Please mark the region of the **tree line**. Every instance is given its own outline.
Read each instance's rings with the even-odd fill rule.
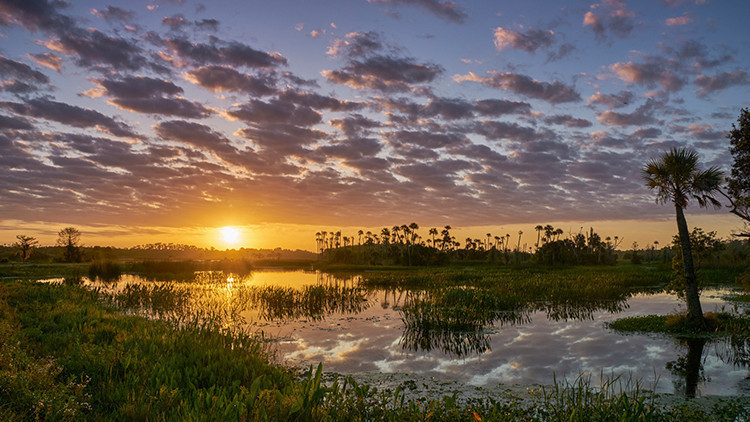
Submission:
[[[460,241],[453,235],[451,226],[447,225],[440,229],[433,227],[428,229],[425,236],[419,232],[420,225],[413,223],[381,228],[379,232],[359,230],[354,235],[345,235],[340,230],[315,232],[316,251],[323,262],[334,264],[393,265],[438,265],[453,262],[486,262],[494,264],[519,264],[525,262],[534,262],[553,265],[594,264],[613,264],[616,259],[615,251],[622,241],[618,236],[602,238],[593,228],[563,237],[564,231],[551,225],[536,225],[536,240],[531,244],[523,243],[523,230],[514,234],[494,235],[490,232],[481,238],[468,237]]]

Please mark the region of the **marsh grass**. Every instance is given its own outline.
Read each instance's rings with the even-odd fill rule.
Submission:
[[[307,285],[301,291],[296,289],[278,286],[271,286],[253,287],[249,291],[252,304],[260,311],[260,318],[267,320],[280,320],[305,317],[315,319],[320,319],[335,312],[347,314],[355,314],[361,312],[369,306],[367,299],[367,293],[364,288],[357,286],[328,285]]]
[[[640,316],[623,318],[607,323],[608,327],[622,332],[660,333],[688,337],[713,337],[725,335],[750,337],[750,317],[724,312],[712,313],[714,312],[704,313],[705,327],[698,327],[693,325],[685,314],[655,315]]]
[[[740,420],[748,414],[748,402],[739,400],[723,402],[710,411],[689,404],[662,408],[654,406],[648,391],[590,389],[587,379],[570,385],[556,384],[535,401],[488,397],[466,400],[456,396],[405,400],[404,389],[378,390],[345,377],[326,384],[321,364],[302,373],[271,363],[276,360],[264,339],[199,318],[184,317],[179,324],[124,314],[102,300],[99,291],[75,285],[5,281],[0,286],[0,419],[19,420],[138,420],[367,421],[420,421],[611,420]],[[142,297],[144,292],[131,294]]]
[[[98,279],[104,282],[110,282],[118,280],[122,273],[122,266],[117,262],[109,260],[100,260],[94,262],[89,265],[88,272],[89,279],[94,280]]]

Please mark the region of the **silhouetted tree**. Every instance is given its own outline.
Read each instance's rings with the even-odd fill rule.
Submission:
[[[22,261],[28,260],[31,255],[32,250],[38,245],[38,241],[33,237],[22,235],[18,235],[15,237],[19,240],[12,245],[17,249],[17,252],[20,257]]]
[[[688,310],[688,318],[694,323],[703,327],[704,323],[693,259],[688,228],[683,210],[687,207],[689,199],[694,197],[702,208],[708,205],[720,206],[719,202],[712,196],[718,192],[722,177],[722,173],[716,166],[703,171],[698,170],[698,154],[694,151],[683,148],[679,149],[673,148],[659,159],[648,162],[642,170],[642,174],[649,189],[657,191],[657,202],[665,203],[670,201],[675,205],[676,218],[681,245],[685,278],[685,294]]]
[[[731,175],[727,179],[729,196],[725,195],[730,202],[730,212],[738,216],[746,222],[750,223],[750,110],[746,108],[742,110],[737,122],[739,127],[732,123],[732,129],[729,134],[730,144],[730,152],[733,158],[733,162],[731,170]],[[744,234],[747,238],[750,234],[746,233]]]
[[[65,262],[80,262],[82,258],[80,248],[80,240],[81,234],[79,230],[73,227],[67,227],[58,232],[57,244],[65,248],[63,258]]]
[[[544,227],[540,225],[537,225],[535,228],[538,234],[538,239],[536,243],[536,248],[538,249],[540,245],[541,237],[541,233],[544,229]]]

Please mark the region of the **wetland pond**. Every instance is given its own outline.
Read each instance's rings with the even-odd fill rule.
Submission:
[[[263,334],[280,363],[297,367],[323,362],[325,371],[351,375],[398,373],[483,388],[505,385],[548,385],[564,379],[572,382],[581,375],[591,377],[592,385],[597,385],[601,377],[639,380],[640,387],[689,397],[750,395],[750,373],[747,338],[732,342],[728,339],[690,340],[657,335],[617,333],[605,324],[621,317],[673,313],[685,306],[674,296],[651,288],[605,298],[556,301],[541,297],[531,301],[510,300],[489,290],[459,285],[428,289],[411,286],[389,287],[367,281],[368,274],[343,276],[317,272],[260,270],[244,276],[212,272],[196,272],[194,276],[179,280],[122,275],[117,280],[106,282],[83,279],[84,283],[110,294],[120,306],[151,317],[174,318],[199,315],[232,327]],[[736,305],[721,299],[734,291],[727,289],[706,289],[701,298],[704,312],[737,310]]]

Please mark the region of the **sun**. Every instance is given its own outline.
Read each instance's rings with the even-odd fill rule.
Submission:
[[[240,239],[241,232],[238,228],[228,226],[220,228],[220,230],[223,241],[227,244],[236,244]]]

